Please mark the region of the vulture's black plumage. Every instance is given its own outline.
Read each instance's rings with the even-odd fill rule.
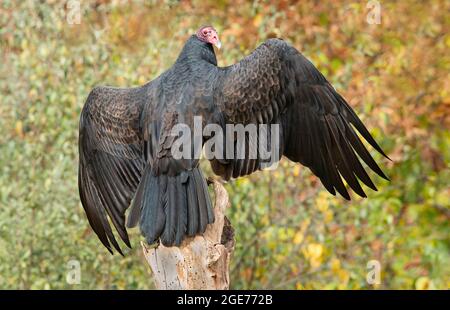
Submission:
[[[213,223],[214,217],[206,183],[198,164],[198,159],[173,159],[170,149],[176,137],[170,132],[174,125],[182,123],[192,126],[194,116],[202,116],[203,125],[214,123],[225,129],[226,124],[279,124],[279,154],[310,168],[332,195],[338,192],[346,199],[350,198],[343,180],[360,196],[366,196],[358,181],[377,190],[359,160],[357,155],[374,171],[383,178],[387,178],[361,142],[356,131],[376,150],[386,156],[352,109],[310,61],[289,44],[279,39],[269,39],[237,64],[222,68],[218,67],[212,44],[197,33],[189,38],[174,65],[155,80],[136,88],[96,87],[89,95],[81,114],[79,144],[80,161],[79,168],[79,187],[81,200],[91,226],[104,245],[112,252],[112,246],[122,254],[109,223],[108,217],[126,245],[131,246],[125,226],[125,212],[133,200],[127,223],[127,227],[134,227],[139,221],[141,231],[149,244],[160,239],[164,245],[179,245],[185,237],[203,233],[208,223]],[[211,164],[214,172],[227,180],[250,174],[264,166],[261,159],[212,159]],[[258,137],[246,137],[247,148],[258,148]]]

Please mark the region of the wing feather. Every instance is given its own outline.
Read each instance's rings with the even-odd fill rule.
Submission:
[[[224,68],[219,68],[217,80],[215,81],[216,103],[223,115],[225,124],[280,124],[279,138],[280,142],[279,156],[283,155],[310,168],[313,173],[318,176],[328,191],[335,196],[337,190],[346,200],[350,198],[343,179],[352,190],[362,197],[367,197],[359,182],[360,181],[372,189],[377,189],[359,160],[361,159],[375,172],[383,178],[388,179],[362,143],[355,130],[376,150],[387,158],[387,156],[349,105],[310,61],[290,45],[279,39],[269,39],[251,54],[235,65]],[[212,160],[213,171],[225,178],[244,176],[262,168],[262,161],[246,158],[222,161]],[[251,140],[247,139],[245,145],[248,149],[253,146]]]
[[[125,226],[125,212],[129,206],[140,180],[144,166],[144,162],[142,158],[142,144],[139,131],[139,117],[141,109],[141,104],[133,100],[131,92],[135,90],[104,88],[96,88],[90,94],[85,104],[80,119],[79,151],[80,155],[79,168],[79,188],[81,201],[93,230],[108,250],[112,253],[112,247],[123,255],[121,248],[115,238],[108,219],[109,218],[125,244],[130,248],[130,242]]]

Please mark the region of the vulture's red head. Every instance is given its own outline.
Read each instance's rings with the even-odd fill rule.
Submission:
[[[203,26],[198,30],[196,36],[197,34],[198,39],[204,42],[209,43],[216,46],[216,47],[220,49],[221,45],[217,32],[212,26]]]

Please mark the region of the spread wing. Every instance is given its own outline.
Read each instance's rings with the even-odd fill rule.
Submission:
[[[144,166],[142,154],[142,141],[139,129],[139,118],[142,106],[138,99],[142,97],[139,89],[120,89],[99,87],[93,90],[90,94],[82,111],[79,128],[79,188],[81,201],[87,215],[90,224],[101,241],[108,249],[112,253],[111,243],[120,254],[123,254],[113,234],[108,218],[110,219],[122,240],[130,247],[130,243],[125,226],[125,212],[129,205],[139,183]]]
[[[278,39],[270,39],[237,64],[220,69],[215,83],[216,101],[222,112],[223,122],[229,124],[279,124],[279,130],[276,134],[279,140],[278,155],[283,155],[310,168],[313,173],[318,177],[329,192],[335,195],[336,189],[345,199],[351,199],[342,179],[360,196],[366,197],[358,179],[372,189],[376,188],[360,162],[357,155],[374,171],[383,178],[387,178],[358,137],[356,129],[366,141],[379,152],[387,157],[350,106],[308,59],[287,43]],[[263,160],[246,158],[240,159],[212,160],[211,164],[214,172],[226,178],[242,176],[262,168]],[[256,149],[259,155],[261,134],[254,137],[249,136],[245,138],[246,151]],[[268,126],[267,132],[272,132]]]

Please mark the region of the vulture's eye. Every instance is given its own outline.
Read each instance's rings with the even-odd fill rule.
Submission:
[[[202,34],[207,35],[208,33],[208,31],[206,30],[202,32],[204,33]]]

